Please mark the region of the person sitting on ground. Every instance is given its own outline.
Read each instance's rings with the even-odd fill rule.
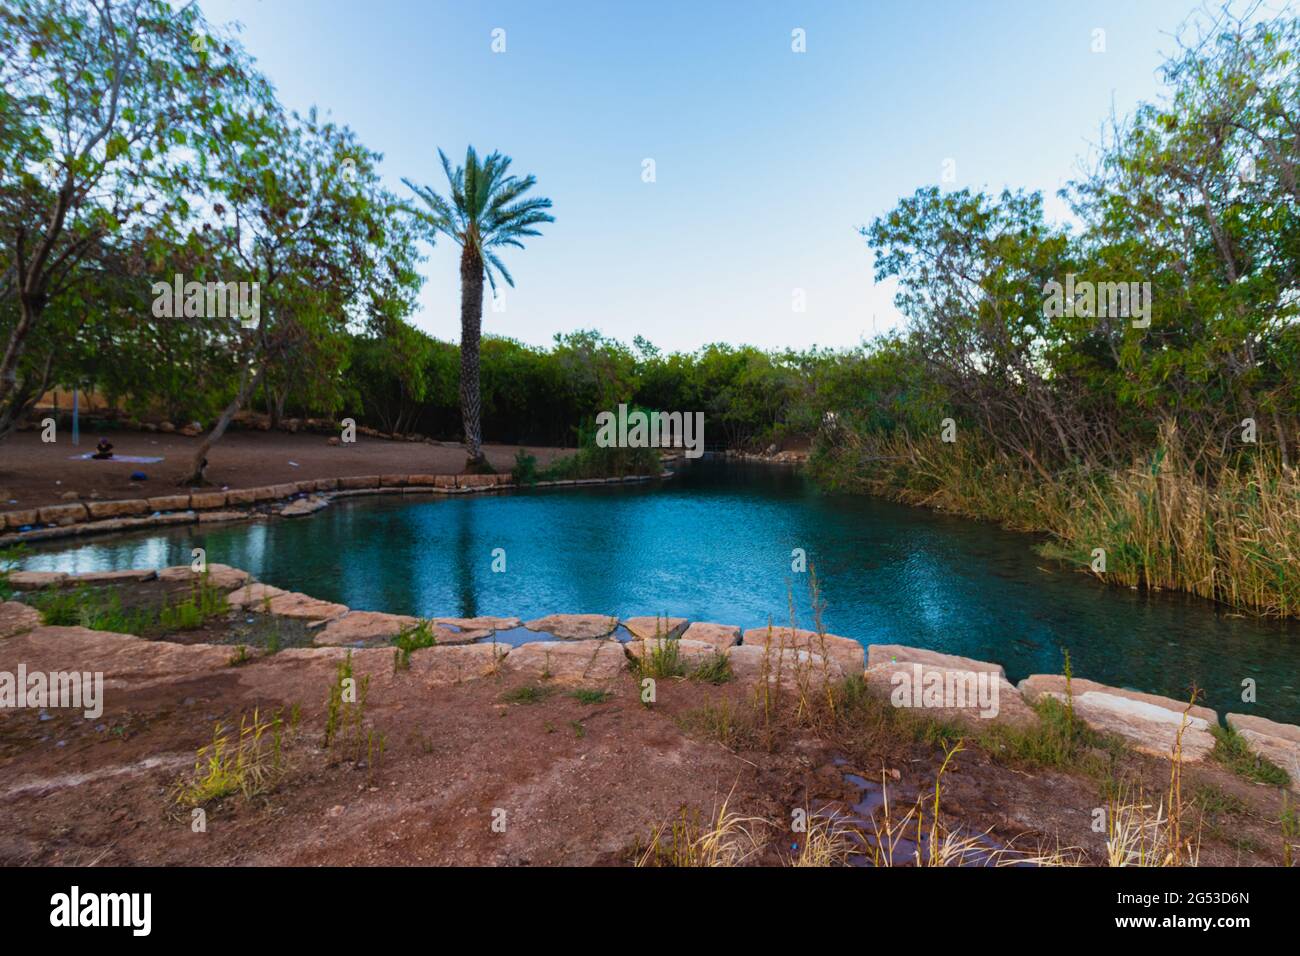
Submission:
[[[98,442],[96,447],[96,451],[91,458],[102,460],[112,458],[113,454],[112,450],[113,446],[107,439],[101,437]]]

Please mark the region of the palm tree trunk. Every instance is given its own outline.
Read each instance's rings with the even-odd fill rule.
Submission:
[[[472,471],[485,462],[481,446],[481,410],[479,349],[481,333],[484,264],[480,255],[470,242],[466,242],[461,256],[461,291],[460,392],[464,437],[468,458],[467,469]]]

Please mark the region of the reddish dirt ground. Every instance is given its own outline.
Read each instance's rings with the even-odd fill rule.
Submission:
[[[136,464],[118,461],[75,460],[73,456],[94,450],[98,434],[82,431],[79,447],[71,446],[69,433],[61,432],[56,443],[41,443],[39,431],[17,432],[0,442],[0,510],[37,507],[60,502],[61,495],[74,490],[84,499],[96,493],[104,499],[145,497],[178,493],[176,482],[185,475],[202,438],[124,430],[107,433],[117,455],[164,458],[160,463]],[[318,478],[397,473],[452,474],[463,472],[466,458],[463,447],[381,439],[358,435],[355,443],[331,447],[323,434],[250,431],[229,431],[209,453],[208,479],[214,487],[249,487]],[[521,446],[513,445],[485,445],[486,456],[498,471],[509,471]],[[542,466],[573,450],[526,447]],[[142,470],[149,478],[143,482],[131,481],[131,473]]]
[[[123,656],[93,642],[72,655],[56,641],[20,635],[0,640],[0,670],[103,670],[109,680],[104,713],[94,720],[66,710],[0,709],[0,864],[368,865],[373,864],[615,865],[632,863],[656,827],[683,819],[711,820],[725,799],[736,812],[761,818],[766,847],[751,863],[786,863],[792,809],[847,808],[862,794],[842,776],[849,770],[876,782],[884,775],[896,808],[932,794],[942,750],[865,724],[833,742],[790,720],[760,726],[753,687],[661,679],[654,707],[640,704],[637,681],[627,671],[605,685],[609,698],[586,704],[560,685],[535,702],[513,702],[509,693],[532,682],[505,674],[450,684],[434,682],[416,650],[410,670],[394,673],[388,649],[355,652],[357,678],[370,677],[360,736],[344,731],[345,743],[323,747],[329,693],[338,659],[333,651],[289,650],[234,665],[231,648],[158,642]],[[1019,769],[997,763],[973,745],[955,757],[944,778],[944,822],[1024,850],[1078,846],[1100,860],[1104,838],[1090,829],[1095,808],[1104,805],[1098,780],[1079,774]],[[286,773],[267,792],[222,798],[207,805],[207,832],[193,832],[189,809],[176,810],[169,792],[194,765],[196,749],[212,741],[214,723],[234,724],[255,711],[298,716],[282,740]],[[1186,769],[1183,793],[1211,792],[1220,807],[1212,813],[1193,810],[1204,864],[1275,865],[1280,862],[1278,794],[1209,765]],[[1169,763],[1132,755],[1123,769],[1158,790],[1168,783]],[[700,727],[699,715],[729,705],[739,730],[726,741]],[[498,811],[505,811],[505,831],[493,830]],[[382,757],[367,748],[382,737]]]

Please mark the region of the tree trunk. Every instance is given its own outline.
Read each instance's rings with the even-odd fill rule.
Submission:
[[[276,389],[267,387],[267,401],[271,427],[274,431],[279,429],[284,419],[284,414],[287,397],[287,389]]]
[[[0,360],[0,406],[6,402],[17,387],[17,368],[26,338],[36,324],[43,309],[43,297],[33,301],[26,297],[20,296],[20,316],[12,331],[3,356]]]
[[[14,264],[15,288],[20,308],[19,318],[13,329],[0,364],[0,405],[6,401],[16,386],[17,365],[27,337],[41,318],[48,301],[46,268],[56,240],[62,234],[66,215],[70,207],[73,193],[72,173],[68,172],[58,193],[48,227],[29,262],[26,252],[27,236],[25,227],[19,227],[16,235]]]
[[[235,415],[245,404],[256,389],[262,378],[264,369],[261,365],[252,376],[245,373],[245,378],[232,402],[225,408],[218,420],[196,451],[189,474],[176,483],[181,486],[194,485],[202,485],[206,483],[207,454],[215,443],[221,438]]]
[[[5,438],[24,423],[27,416],[47,389],[55,353],[51,350],[44,363],[40,379],[36,382],[31,382],[25,377],[10,390],[6,399],[0,402],[0,439]]]
[[[465,446],[468,457],[467,470],[473,471],[485,463],[481,445],[481,410],[479,350],[481,333],[483,284],[484,271],[481,256],[468,240],[463,249],[460,267],[462,300],[461,309],[460,374],[460,395]]]
[[[1289,468],[1290,465],[1288,444],[1286,436],[1286,430],[1281,415],[1275,410],[1272,417],[1278,438],[1281,464],[1285,468]]]

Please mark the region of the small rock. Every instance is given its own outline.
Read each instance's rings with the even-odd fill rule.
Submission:
[[[281,511],[281,515],[285,517],[297,517],[309,515],[323,509],[329,505],[329,499],[318,496],[296,499],[284,507]]]
[[[558,638],[566,640],[581,640],[604,637],[613,632],[617,625],[617,620],[614,616],[591,614],[553,614],[526,622],[524,626],[530,630],[549,633]]]
[[[419,625],[419,618],[378,612],[352,611],[329,623],[315,638],[313,643],[319,646],[337,646],[353,644],[359,641],[386,641],[405,629]]]
[[[36,609],[22,603],[14,601],[0,602],[0,638],[4,638],[28,631],[41,625],[41,615]]]
[[[506,670],[536,679],[553,680],[559,683],[578,684],[608,681],[615,678],[626,667],[626,659],[621,646],[615,642],[602,639],[589,640],[529,642],[511,649],[504,662]]]
[[[1254,716],[1229,713],[1226,717],[1227,724],[1245,739],[1253,750],[1288,772],[1293,790],[1300,790],[1300,726],[1284,724]]]
[[[1209,728],[1218,724],[1217,714],[1211,709],[1166,697],[1102,685],[1086,679],[1074,678],[1070,681],[1060,675],[1031,675],[1020,682],[1019,689],[1025,700],[1032,703],[1046,694],[1065,701],[1067,693],[1072,696],[1074,714],[1096,730],[1124,737],[1135,750],[1156,756],[1170,757],[1177,743],[1178,733],[1182,727],[1182,759],[1187,762],[1197,762],[1207,757],[1214,747],[1214,739]]]
[[[743,635],[742,644],[762,647],[770,641],[776,647],[805,651],[818,655],[824,655],[834,660],[848,673],[860,672],[865,668],[866,651],[862,644],[850,638],[803,629],[792,629],[788,627],[746,629]]]
[[[678,617],[646,616],[629,618],[622,622],[629,632],[636,638],[640,640],[650,640],[658,638],[673,639],[681,637],[687,625],[687,619]]]
[[[708,622],[696,622],[691,624],[682,635],[682,639],[700,641],[710,644],[717,650],[722,651],[729,647],[740,643],[742,634],[741,629],[737,626],[720,624]]]

